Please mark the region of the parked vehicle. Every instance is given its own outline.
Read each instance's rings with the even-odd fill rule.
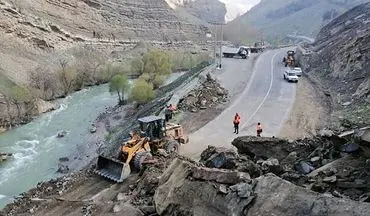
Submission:
[[[298,77],[301,77],[302,75],[302,69],[300,67],[296,67],[292,69],[293,73],[294,71]]]
[[[232,47],[222,47],[222,53],[225,58],[229,58],[240,57],[243,59],[247,59],[249,57],[250,53],[250,49],[248,47],[242,46],[238,48]]]
[[[286,71],[285,71],[283,76],[285,80],[287,80],[289,82],[295,82],[297,83],[299,78],[298,77],[295,72],[293,72],[289,70],[288,70]]]

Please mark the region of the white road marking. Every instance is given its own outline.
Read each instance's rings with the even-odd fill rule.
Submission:
[[[260,109],[263,105],[269,95],[271,91],[274,79],[273,74],[274,76],[274,60],[277,55],[280,52],[278,52],[274,54],[271,61],[271,76],[270,85],[268,90],[264,98],[255,111],[245,122],[246,123],[242,124],[241,128],[243,131],[243,129],[248,123],[256,114]]]

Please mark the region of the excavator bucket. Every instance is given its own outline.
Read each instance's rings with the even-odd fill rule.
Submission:
[[[95,173],[109,179],[119,183],[124,181],[130,175],[131,171],[129,164],[126,164],[114,159],[101,156],[99,156],[98,159],[96,167]]]

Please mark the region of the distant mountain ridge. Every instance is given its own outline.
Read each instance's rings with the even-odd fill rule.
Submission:
[[[291,34],[305,35],[306,36],[315,37],[321,28],[335,18],[357,5],[364,2],[369,2],[369,0],[284,0],[262,0],[261,2],[245,14],[232,21],[227,25],[226,38],[236,41],[241,41],[247,38],[266,38],[270,40],[283,40],[286,35]],[[248,32],[246,32],[245,28],[249,28]]]

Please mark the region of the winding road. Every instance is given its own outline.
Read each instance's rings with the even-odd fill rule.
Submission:
[[[255,128],[258,121],[262,123],[264,131],[262,136],[274,136],[278,135],[283,124],[288,117],[295,98],[296,87],[295,83],[288,83],[283,78],[283,72],[285,69],[281,62],[282,58],[286,54],[287,48],[283,49],[267,51],[260,55],[255,63],[252,71],[250,72],[246,69],[248,62],[240,59],[223,59],[223,69],[218,77],[222,83],[238,85],[245,80],[243,90],[236,96],[229,107],[213,120],[200,129],[189,136],[190,140],[189,144],[182,146],[180,153],[194,159],[199,159],[201,153],[208,145],[230,147],[233,139],[238,136],[249,135],[255,135]],[[241,116],[240,130],[238,135],[233,133],[232,119],[236,112]]]

